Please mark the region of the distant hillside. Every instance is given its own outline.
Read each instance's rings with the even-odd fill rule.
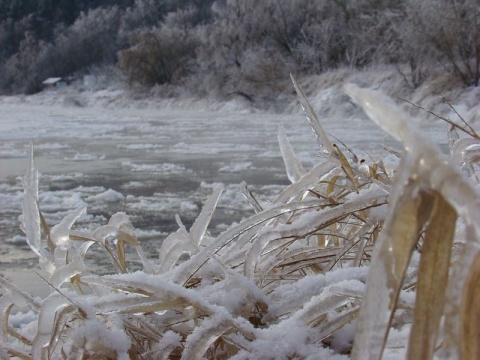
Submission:
[[[480,41],[477,22],[480,12],[480,6],[476,0],[326,0],[320,1],[238,0],[124,0],[120,1],[0,0],[0,94],[33,93],[41,90],[41,82],[47,78],[87,74],[92,68],[113,67],[120,69],[126,83],[132,87],[158,87],[158,93],[174,97],[179,92],[218,98],[237,96],[255,104],[274,101],[281,95],[290,95],[289,73],[300,75],[319,74],[340,67],[366,68],[378,64],[394,65],[412,89],[417,88],[432,74],[432,69],[442,68],[464,86],[478,86],[480,75]]]

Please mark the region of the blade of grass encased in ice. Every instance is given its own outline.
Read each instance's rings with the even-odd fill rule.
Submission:
[[[229,326],[221,321],[217,321],[213,318],[206,320],[189,335],[186,340],[185,348],[182,354],[181,360],[199,360],[203,359],[205,354],[210,346],[224,333],[229,330]]]
[[[335,150],[333,146],[321,124],[315,112],[311,106],[303,90],[291,74],[291,79],[298,96],[303,109],[305,115],[312,128],[317,139],[317,141],[321,149],[325,148],[330,155],[335,155]]]
[[[419,265],[415,309],[408,349],[408,359],[432,359],[437,340],[437,336],[445,300],[446,285],[448,281],[452,243],[455,230],[456,212],[438,192],[435,196],[432,214],[424,238]]]
[[[480,252],[476,252],[474,259],[469,268],[468,274],[465,280],[462,297],[462,301],[460,311],[460,322],[461,326],[460,337],[460,359],[479,359],[480,357],[480,300]]]
[[[352,354],[352,359],[358,360],[362,359],[380,359],[382,355],[405,272],[408,266],[411,255],[418,240],[421,228],[427,219],[431,206],[431,198],[423,193],[418,193],[416,185],[405,186],[401,176],[397,181],[397,188],[393,191],[399,198],[394,199],[391,203],[388,215],[376,246],[367,283],[367,289],[362,304],[356,328],[356,332]]]
[[[278,136],[279,144],[286,170],[289,180],[293,183],[297,182],[306,172],[300,161],[296,156],[283,127],[284,126],[280,126],[278,132]]]

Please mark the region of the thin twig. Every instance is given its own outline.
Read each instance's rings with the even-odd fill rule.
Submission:
[[[471,131],[475,138],[479,138],[479,137],[475,131],[465,120],[450,103],[443,95],[441,97],[442,99],[452,110],[460,119],[464,125],[466,127]]]
[[[462,131],[475,138],[479,138],[479,137],[474,131],[473,133],[467,128],[463,127],[449,119],[437,114],[432,111],[425,108],[400,97],[395,97],[398,99],[416,107],[446,122],[454,127],[455,127]]]

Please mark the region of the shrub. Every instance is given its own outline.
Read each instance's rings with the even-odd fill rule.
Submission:
[[[119,64],[121,68],[126,74],[130,85],[137,83],[142,85],[151,86],[157,84],[172,83],[179,79],[187,73],[188,64],[195,56],[195,49],[196,43],[185,30],[177,28],[170,28],[165,25],[160,28],[153,28],[149,30],[141,31],[134,35],[130,41],[130,48],[121,52],[119,56]]]
[[[416,64],[422,64],[427,60],[439,62],[452,71],[467,85],[479,86],[480,76],[480,43],[478,19],[480,15],[480,8],[477,1],[472,0],[462,1],[408,1],[406,9],[408,18],[406,22],[413,31],[404,32],[404,48],[412,50],[412,61]]]

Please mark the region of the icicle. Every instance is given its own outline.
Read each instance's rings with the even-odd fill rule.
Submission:
[[[24,199],[22,203],[22,207],[23,213],[21,218],[22,220],[22,229],[25,233],[27,242],[30,247],[39,258],[46,258],[45,254],[42,248],[41,237],[41,223],[38,205],[38,172],[34,163],[34,158],[33,141],[30,145],[29,154],[29,162],[26,174],[22,180],[24,191]]]
[[[315,112],[311,106],[303,90],[291,74],[291,79],[294,85],[296,91],[299,98],[305,115],[313,130],[316,137],[321,150],[325,147],[330,156],[335,154],[335,149],[332,144],[322,126]]]
[[[299,160],[296,156],[285,132],[283,126],[279,126],[278,135],[279,144],[282,155],[286,169],[287,175],[290,181],[293,183],[297,182],[302,176],[306,174],[306,171]]]
[[[389,98],[382,93],[374,90],[360,88],[354,84],[346,84],[344,88],[346,93],[357,103],[361,106],[370,119],[392,136],[398,140],[403,142],[407,147],[410,144],[415,145],[421,145],[421,143],[415,144],[415,141],[418,140],[418,131],[412,126],[408,120],[408,115]]]
[[[191,241],[199,245],[201,244],[216,207],[217,204],[223,191],[223,187],[224,186],[220,185],[215,187],[213,192],[211,196],[207,199],[201,212],[195,221],[190,230],[189,234]]]
[[[263,209],[262,207],[256,199],[248,188],[247,184],[244,180],[240,185],[242,194],[247,200],[250,206],[254,209],[255,213],[259,213],[264,210]]]

